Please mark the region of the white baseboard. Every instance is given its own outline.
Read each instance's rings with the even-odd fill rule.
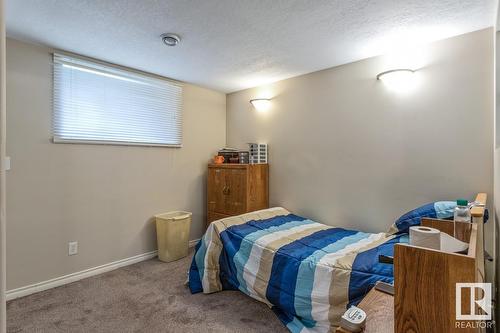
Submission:
[[[84,270],[48,280],[6,291],[6,297],[7,301],[32,294],[67,284],[78,281],[82,279],[97,275],[123,267],[153,258],[157,256],[157,251],[153,251],[123,259],[106,264]],[[199,239],[189,241],[189,248],[193,247],[198,243]]]
[[[196,239],[194,240],[190,240],[189,243],[189,248],[195,247],[200,240],[201,239]]]

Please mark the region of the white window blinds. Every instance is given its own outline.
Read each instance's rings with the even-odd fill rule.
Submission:
[[[64,55],[54,54],[53,119],[54,142],[69,142],[142,145],[180,146],[182,137],[182,85],[172,82],[102,64]]]

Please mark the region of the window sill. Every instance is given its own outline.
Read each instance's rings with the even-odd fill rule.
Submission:
[[[101,145],[124,146],[134,146],[153,147],[176,148],[182,148],[182,144],[159,144],[151,143],[129,142],[114,141],[84,140],[63,139],[61,138],[53,137],[52,142],[58,144],[76,144],[97,145]]]

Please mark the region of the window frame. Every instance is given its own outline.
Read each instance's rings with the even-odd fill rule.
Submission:
[[[183,121],[184,105],[184,83],[169,78],[127,67],[84,56],[77,55],[63,51],[57,50],[52,53],[52,123],[51,129],[52,131],[51,142],[55,144],[74,144],[97,145],[122,146],[133,146],[175,148],[183,148],[184,133],[183,129],[184,125]],[[180,119],[180,124],[179,128],[180,134],[180,144],[156,143],[126,141],[100,140],[72,139],[65,139],[55,134],[55,91],[54,87],[55,81],[55,72],[54,68],[56,64],[56,57],[68,58],[85,63],[93,63],[98,66],[106,67],[112,71],[115,70],[122,73],[129,74],[134,77],[138,77],[147,80],[164,82],[177,86],[181,89],[180,97],[181,103],[179,115]],[[79,66],[83,68],[90,68],[84,64]]]

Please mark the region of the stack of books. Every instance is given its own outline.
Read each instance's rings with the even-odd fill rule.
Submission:
[[[248,164],[249,162],[249,153],[248,151],[244,151],[233,148],[226,147],[218,151],[218,155],[224,157],[224,163],[231,163]]]

